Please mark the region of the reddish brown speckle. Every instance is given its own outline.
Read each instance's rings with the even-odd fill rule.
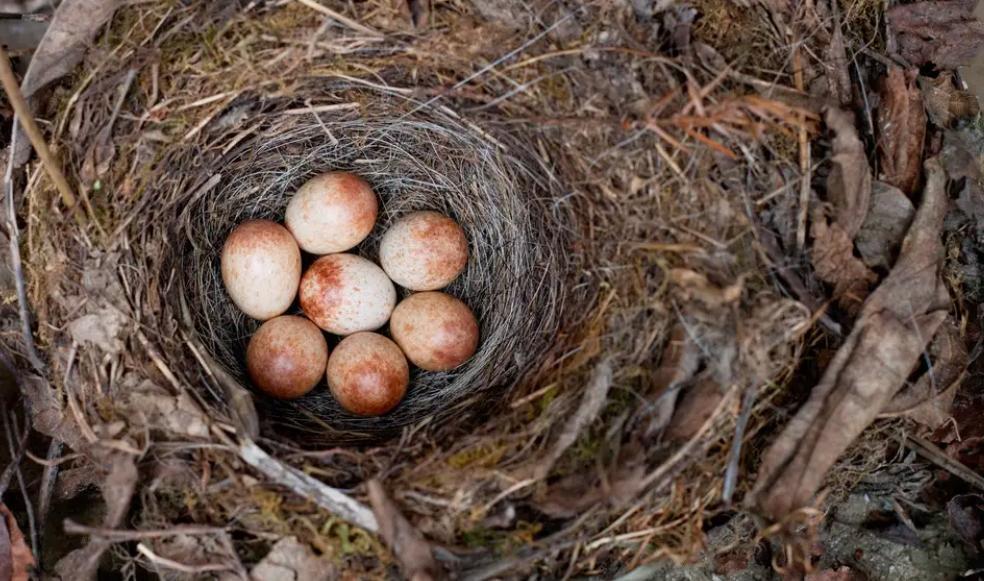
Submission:
[[[341,287],[343,267],[338,259],[332,256],[325,256],[315,261],[304,274],[301,279],[299,293],[299,299],[300,305],[305,314],[320,327],[327,327],[336,306],[342,300]]]
[[[326,372],[330,389],[341,406],[352,413],[364,416],[376,416],[384,414],[392,409],[402,400],[409,382],[409,367],[403,354],[394,342],[376,333],[360,332],[345,338],[336,348],[329,360]]]
[[[254,384],[268,395],[284,399],[297,398],[309,392],[320,380],[328,358],[327,344],[320,330],[305,318],[287,315],[274,318],[263,324],[251,338],[247,351],[247,371]]]
[[[479,338],[478,324],[470,309],[461,301],[447,294],[438,292],[423,292],[412,295],[397,306],[393,313],[390,324],[391,333],[410,361],[425,370],[442,371],[453,369],[468,360],[476,351]]]

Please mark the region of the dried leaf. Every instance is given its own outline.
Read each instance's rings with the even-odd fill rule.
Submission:
[[[943,128],[951,128],[957,120],[974,117],[981,111],[976,96],[959,88],[952,72],[947,71],[934,78],[928,77],[919,77],[918,82],[923,94],[923,98],[929,119],[937,126]]]
[[[30,64],[21,84],[21,88],[25,98],[30,99],[43,87],[74,70],[76,66],[82,59],[86,48],[99,29],[105,24],[122,1],[118,0],[64,0],[54,13],[46,33],[33,54]],[[15,154],[15,168],[26,162],[30,148],[26,135],[20,135],[17,140],[18,149]]]
[[[538,495],[534,503],[537,510],[553,518],[571,518],[596,505],[603,504],[614,506],[621,506],[637,496],[646,485],[646,468],[643,454],[636,451],[630,451],[620,455],[614,469],[604,480],[589,472],[580,471],[563,478]]]
[[[976,55],[984,40],[984,23],[979,22],[973,13],[977,0],[932,0],[894,6],[887,11],[888,24],[897,36],[898,52],[904,59],[917,66],[932,64],[940,68],[954,69],[967,63]]]
[[[930,370],[922,374],[916,381],[899,392],[882,412],[882,416],[904,415],[925,426],[930,430],[934,430],[948,419],[955,396],[968,363],[969,355],[956,323],[950,318],[942,325],[928,348],[928,355],[932,360],[932,366]]]
[[[809,398],[766,452],[749,501],[760,513],[775,521],[800,508],[810,505],[828,470],[840,455],[871,422],[903,385],[939,326],[947,316],[949,297],[939,274],[944,252],[941,240],[942,227],[948,201],[945,189],[946,179],[938,160],[932,159],[926,163],[927,180],[922,203],[905,238],[899,258],[891,272],[865,303],[852,331],[838,350]]]
[[[254,581],[304,580],[319,581],[327,581],[338,578],[338,572],[334,565],[326,559],[316,556],[308,545],[302,544],[294,537],[285,537],[276,542],[269,552],[250,572],[250,578]]]
[[[660,359],[660,366],[654,373],[653,379],[656,386],[650,400],[654,401],[654,411],[645,410],[650,417],[643,431],[643,439],[648,440],[654,437],[668,425],[675,409],[681,385],[692,378],[698,367],[700,351],[683,324],[678,322],[674,325]]]
[[[974,554],[979,554],[984,551],[984,497],[978,494],[967,494],[955,496],[947,502],[947,513],[951,527],[965,542],[973,548]]]
[[[860,260],[854,256],[854,246],[849,235],[837,224],[828,224],[824,217],[815,213],[811,226],[811,235],[813,239],[813,246],[810,254],[815,273],[818,278],[834,286],[833,296],[844,309],[851,313],[856,312],[868,294],[870,285],[877,281],[877,276]]]
[[[831,146],[832,152],[831,157],[832,167],[826,183],[828,200],[833,208],[834,223],[838,224],[851,241],[863,223],[870,203],[872,177],[865,153],[865,148],[857,133],[853,113],[837,108],[829,108],[825,115],[825,123],[834,134]]]
[[[855,239],[855,244],[865,264],[871,268],[889,268],[892,264],[915,212],[915,208],[909,198],[896,187],[880,182],[875,182],[872,189],[871,207],[865,220]]]
[[[194,438],[206,438],[210,433],[208,421],[195,401],[186,393],[172,395],[166,390],[149,381],[145,381],[138,385],[127,389],[123,397],[122,408],[125,409],[133,427],[168,431],[174,434]]]
[[[120,336],[127,322],[127,318],[118,310],[111,306],[104,306],[96,311],[82,316],[69,323],[67,329],[74,341],[83,345],[91,345],[99,348],[109,354],[118,354],[122,352],[125,346]]]
[[[899,67],[891,67],[882,81],[880,89],[881,103],[877,111],[878,151],[884,181],[897,187],[908,196],[914,194],[919,186],[927,119],[921,93],[915,83],[918,70],[904,71]]]
[[[711,416],[724,396],[719,384],[711,378],[704,378],[685,391],[669,425],[665,433],[666,437],[672,440],[685,441],[694,436]]]
[[[867,578],[862,574],[847,566],[843,566],[836,569],[830,569],[812,572],[807,574],[803,577],[803,581],[863,581]]]
[[[596,366],[582,396],[581,402],[573,418],[568,421],[547,455],[539,460],[534,470],[534,478],[539,479],[546,477],[553,465],[561,456],[577,439],[585,428],[595,420],[602,410],[607,399],[607,395],[612,383],[613,373],[610,360],[605,359]]]
[[[415,527],[409,523],[392,500],[388,497],[379,480],[372,479],[367,482],[369,499],[379,525],[379,534],[399,562],[404,578],[414,581],[425,581],[444,578],[444,573],[434,559],[430,545]]]
[[[0,503],[0,513],[3,517],[5,526],[0,526],[0,579],[15,581],[27,581],[32,578],[31,573],[36,563],[32,552],[13,515],[5,504]]]

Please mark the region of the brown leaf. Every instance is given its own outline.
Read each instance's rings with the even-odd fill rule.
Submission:
[[[899,67],[891,67],[882,81],[880,89],[881,103],[877,111],[878,151],[884,181],[897,187],[908,195],[914,194],[919,185],[927,120],[921,93],[915,83],[918,70],[904,71]]]
[[[836,108],[829,108],[825,114],[825,124],[835,134],[831,144],[832,154],[832,167],[826,183],[828,200],[833,208],[834,223],[838,224],[851,241],[864,222],[869,207],[872,184],[871,171],[866,158],[864,145],[858,136],[852,113]]]
[[[939,272],[944,252],[941,240],[943,221],[948,203],[945,187],[946,178],[936,158],[926,161],[927,183],[923,193],[923,200],[903,243],[899,259],[887,277],[865,302],[853,329],[837,352],[805,403],[766,452],[754,487],[747,501],[766,517],[778,522],[793,511],[811,504],[829,469],[840,455],[869,424],[903,385],[947,314],[949,298]]]
[[[923,94],[923,98],[929,118],[936,126],[943,128],[950,128],[958,120],[977,116],[980,110],[976,96],[958,87],[953,72],[946,71],[934,78],[926,77],[919,77],[918,82]]]
[[[0,527],[0,579],[15,581],[28,581],[31,577],[31,573],[36,563],[32,552],[12,513],[4,504],[0,503],[0,513],[3,517],[5,526]]]
[[[829,569],[811,572],[807,574],[803,577],[803,581],[863,581],[867,578],[862,574],[847,566],[843,566],[836,569]]]
[[[38,90],[72,71],[83,58],[85,50],[97,32],[109,19],[118,6],[122,3],[121,0],[64,0],[55,12],[44,36],[33,54],[30,64],[21,84],[21,88],[25,98],[30,99]],[[18,150],[15,154],[15,167],[21,166],[27,159],[30,148],[26,135],[22,135],[17,139]]]
[[[814,243],[810,254],[817,278],[834,285],[833,296],[844,309],[851,313],[856,312],[868,294],[870,285],[877,281],[877,276],[860,260],[854,256],[854,246],[850,238],[838,224],[828,224],[823,215],[815,215],[811,227],[811,234]]]
[[[672,268],[668,274],[669,281],[678,287],[684,298],[697,300],[707,306],[713,308],[733,303],[740,299],[744,285],[741,279],[723,288],[714,284],[703,274],[692,270],[680,268]]]
[[[666,437],[672,440],[685,441],[690,439],[710,417],[724,396],[723,392],[719,384],[711,378],[704,378],[685,391],[669,425],[665,433]]]
[[[653,379],[656,386],[648,399],[654,402],[654,411],[645,411],[650,417],[643,430],[643,439],[648,440],[654,437],[668,425],[675,409],[681,385],[690,379],[698,369],[700,350],[683,324],[678,322],[674,325],[662,354],[659,367],[654,373]]]
[[[417,529],[407,521],[393,501],[388,497],[379,480],[372,479],[367,482],[369,499],[379,525],[379,533],[399,563],[405,579],[416,581],[425,581],[444,578],[444,573],[434,560],[430,544],[423,537]]]
[[[932,0],[894,6],[887,11],[888,24],[897,36],[898,52],[904,59],[917,66],[932,64],[940,68],[954,69],[969,62],[975,55],[984,40],[984,25],[976,19],[973,13],[977,0]]]
[[[932,360],[932,368],[924,373],[913,383],[902,389],[882,412],[882,416],[904,415],[925,426],[930,430],[934,430],[948,419],[956,393],[968,363],[969,354],[956,323],[950,318],[942,325],[928,348],[928,355]]]
[[[548,516],[555,518],[571,518],[596,505],[603,504],[614,506],[621,506],[637,496],[646,485],[646,465],[641,449],[633,449],[620,454],[613,471],[602,480],[597,474],[586,471],[578,471],[552,484],[542,493],[538,494],[534,504],[539,511]]]
[[[865,221],[855,239],[855,244],[865,264],[871,268],[889,268],[893,263],[915,212],[915,208],[909,198],[896,187],[880,182],[875,182],[872,189],[871,207]]]

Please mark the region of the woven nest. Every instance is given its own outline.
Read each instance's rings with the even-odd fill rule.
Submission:
[[[346,170],[364,176],[381,199],[382,208],[376,230],[354,251],[376,261],[380,235],[393,221],[410,212],[427,209],[445,213],[461,223],[470,241],[471,256],[466,271],[445,291],[464,300],[475,312],[482,330],[479,351],[467,363],[451,372],[414,371],[406,398],[393,412],[380,417],[360,417],[344,412],[324,385],[299,400],[280,401],[257,394],[259,410],[277,424],[319,435],[316,441],[377,437],[424,418],[461,417],[461,411],[515,383],[540,358],[556,333],[565,298],[564,217],[550,203],[557,182],[547,179],[514,139],[507,145],[449,113],[385,88],[373,89],[334,79],[319,79],[290,98],[242,99],[214,124],[228,127],[208,143],[209,151],[187,148],[167,157],[157,171],[176,178],[146,192],[146,200],[156,200],[148,221],[141,206],[135,207],[131,233],[162,251],[161,259],[145,276],[156,289],[177,288],[180,292],[164,292],[161,297],[172,314],[180,313],[180,302],[186,299],[195,327],[213,357],[245,385],[244,346],[259,323],[243,315],[230,300],[221,283],[218,258],[223,240],[234,226],[250,217],[281,220],[291,195],[305,181],[321,171]]]

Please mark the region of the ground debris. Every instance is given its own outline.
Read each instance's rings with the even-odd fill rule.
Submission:
[[[923,99],[929,119],[937,126],[941,128],[951,128],[958,120],[976,116],[980,110],[979,104],[975,95],[959,88],[952,72],[946,71],[934,78],[926,77],[919,77],[918,82],[923,94]]]
[[[398,561],[405,578],[414,581],[429,581],[445,578],[444,572],[437,564],[433,556],[431,546],[420,533],[403,515],[395,503],[391,500],[378,480],[372,479],[367,484],[369,499],[379,525],[379,533]]]
[[[949,298],[939,274],[943,253],[941,231],[948,202],[945,187],[946,178],[936,158],[926,162],[927,180],[922,202],[905,239],[899,259],[887,277],[865,302],[853,329],[835,355],[808,399],[765,454],[757,480],[747,502],[772,521],[781,521],[788,515],[811,504],[828,470],[840,455],[873,420],[902,386],[947,313]]]
[[[279,581],[285,579],[320,581],[327,581],[338,577],[338,572],[332,563],[315,555],[309,546],[302,544],[294,537],[285,537],[276,542],[269,552],[250,572],[250,578],[254,581]],[[229,572],[225,577],[230,581],[237,578]]]
[[[865,264],[870,268],[890,268],[901,244],[915,212],[915,208],[909,198],[894,186],[881,182],[874,182],[870,210],[855,240],[855,244]]]
[[[956,495],[947,502],[947,513],[951,526],[966,543],[973,548],[974,555],[984,553],[984,497],[979,494]]]
[[[882,81],[880,93],[881,100],[877,115],[878,139],[878,150],[883,180],[910,196],[915,193],[920,183],[923,147],[926,130],[926,114],[921,93],[916,84],[917,70],[905,71],[899,67],[891,67]]]
[[[931,0],[894,6],[887,11],[888,24],[897,36],[899,55],[914,65],[919,66],[931,64],[941,68],[954,69],[969,62],[974,56],[984,41],[984,23],[979,22],[973,14],[977,0]]]
[[[682,385],[691,379],[698,368],[700,356],[700,350],[683,323],[678,322],[674,326],[663,350],[659,368],[654,373],[654,381],[656,386],[650,399],[654,400],[653,411],[649,412],[649,418],[642,430],[644,440],[651,440],[668,425],[676,407],[676,403]]]

